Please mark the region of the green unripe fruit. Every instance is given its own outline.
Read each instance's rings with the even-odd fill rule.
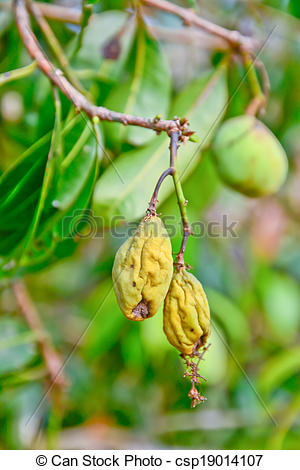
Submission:
[[[248,196],[255,197],[272,194],[278,190],[286,179],[288,164],[286,153],[277,139],[265,125],[254,117],[245,115],[234,118],[228,120],[221,126],[216,135],[213,146],[217,168],[220,175],[224,182],[238,191]]]

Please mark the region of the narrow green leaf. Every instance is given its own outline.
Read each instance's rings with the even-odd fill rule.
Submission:
[[[289,344],[296,339],[299,331],[300,323],[300,318],[299,314],[300,308],[300,292],[299,287],[293,279],[285,274],[276,272],[266,268],[260,271],[257,281],[258,291],[259,295],[267,322],[271,330],[273,337],[281,344]]]
[[[6,198],[0,208],[2,212],[0,227],[0,254],[6,257],[3,262],[4,268],[11,265],[10,260],[13,260],[14,267],[24,249],[35,258],[36,256],[33,244],[36,234],[39,238],[42,233],[54,229],[57,222],[79,197],[89,177],[90,173],[95,166],[96,153],[95,148],[95,138],[91,129],[88,133],[89,140],[79,145],[81,135],[86,123],[80,115],[68,122],[60,132],[60,119],[56,120],[55,129],[52,140],[52,144],[49,153],[50,138],[48,134],[24,154],[11,169],[0,179],[6,192]],[[76,150],[70,158],[61,163],[60,148],[61,148],[59,136],[64,137],[67,143],[66,148],[70,148],[71,144]],[[52,234],[50,246],[44,248],[44,240],[41,244],[43,250],[38,250],[38,256],[45,252],[49,253],[56,249]],[[44,168],[37,177],[35,160],[37,156],[44,162]],[[52,201],[58,196],[62,198],[62,206],[60,210],[52,206]],[[22,172],[27,170],[26,174],[22,178]],[[14,273],[13,269],[10,274]]]
[[[31,337],[31,341],[20,340],[20,336],[24,335],[28,331],[20,321],[7,317],[5,317],[0,319],[0,375],[11,373],[14,373],[29,363],[35,357],[37,353],[35,345]],[[4,346],[1,348],[2,341],[4,341]]]
[[[35,243],[31,246],[30,253],[23,257],[17,273],[23,275],[43,269],[50,264],[67,255],[68,251],[63,248],[63,257],[58,249],[60,245],[66,242],[73,242],[72,238],[78,234],[77,230],[79,222],[85,215],[85,210],[89,204],[97,176],[98,170],[98,159],[95,157],[94,162],[84,186],[68,211],[62,213],[58,212],[53,216],[43,228],[43,231],[37,239]]]
[[[66,210],[70,207],[85,183],[95,159],[95,146],[93,141],[94,137],[91,133],[90,125],[86,125],[79,139],[70,153],[66,157],[62,165],[62,171],[55,196],[55,198],[52,202],[52,205],[62,211]]]
[[[92,191],[95,183],[95,176],[98,170],[99,154],[99,149],[103,148],[102,143],[96,144],[96,138],[89,122],[82,129],[81,135],[76,144],[64,161],[62,167],[62,171],[57,182],[56,187],[51,193],[47,201],[47,208],[42,219],[40,234],[50,229],[63,217],[77,209],[84,210],[88,202],[82,203],[82,208],[78,201],[85,200],[85,196],[81,195],[86,193],[86,187],[90,195]]]
[[[206,287],[205,289],[212,314],[212,318],[216,318],[217,320],[222,326],[231,344],[235,344],[238,346],[246,345],[250,339],[250,331],[249,326],[244,314],[237,305],[233,303],[230,299],[212,288]]]
[[[6,172],[1,175],[0,180],[0,203],[6,200],[9,196],[11,192],[22,180],[32,168],[42,154],[47,156],[50,141],[51,137],[51,133],[48,133],[40,139],[22,154]],[[31,190],[33,189],[31,186]]]
[[[73,221],[76,217],[76,224],[84,215],[84,211],[89,203],[96,179],[98,171],[99,162],[97,155],[94,136],[91,136],[90,131],[87,134],[90,145],[85,153],[82,148],[78,148],[78,154],[68,161],[68,165],[63,169],[66,171],[61,174],[57,192],[61,197],[60,201],[63,203],[58,209],[54,209],[48,217],[44,219],[41,227],[37,234],[36,247],[32,244],[30,252],[21,260],[22,272],[27,272],[38,265],[45,265],[55,260],[54,252],[59,242],[72,235]],[[48,237],[50,244],[44,244]],[[82,142],[83,147],[86,142]]]
[[[278,424],[275,428],[268,442],[267,448],[272,450],[277,449],[282,449],[285,438],[288,432],[296,421],[299,416],[300,410],[300,394],[295,394],[290,402],[288,402],[284,409],[285,410],[280,410],[280,414],[281,418]]]
[[[299,373],[300,365],[300,347],[296,345],[296,347],[285,350],[274,356],[266,363],[260,373],[258,380],[258,385],[261,392],[267,395],[277,388],[285,381],[292,376]]]
[[[99,162],[97,158],[95,157],[87,178],[84,185],[81,190],[76,200],[72,204],[68,211],[64,213],[64,217],[60,221],[57,226],[57,233],[60,238],[63,239],[67,237],[76,235],[76,233],[73,233],[73,225],[74,219],[78,223],[80,219],[85,217],[85,210],[89,204],[93,192],[97,177],[98,172]],[[93,226],[93,222],[91,222],[92,228]]]
[[[99,302],[103,301],[101,311],[95,318],[93,323],[84,338],[83,343],[83,352],[85,356],[89,361],[98,359],[101,354],[108,351],[118,342],[120,329],[121,331],[126,324],[126,318],[120,313],[112,287],[111,281],[106,280],[106,281],[100,283],[98,287],[93,291],[84,307],[85,311],[92,312],[95,310],[95,305],[99,305]]]
[[[40,192],[40,187],[34,191],[21,202],[13,207],[8,213],[5,213],[5,217],[0,219],[0,231],[7,232],[17,229],[19,230],[21,225],[22,226],[28,227],[38,200]]]
[[[37,157],[30,169],[29,168],[23,176],[16,184],[7,195],[7,196],[2,202],[0,208],[0,215],[3,216],[11,210],[17,205],[21,202],[27,197],[35,190],[40,187],[47,159],[47,150],[49,147],[49,141],[41,148],[41,154],[37,156]]]
[[[58,167],[59,153],[61,149],[61,132],[62,128],[61,117],[61,103],[56,89],[54,89],[55,117],[54,128],[52,134],[51,143],[48,155],[40,196],[29,231],[27,232],[23,247],[23,254],[34,238],[37,229],[47,196],[53,180],[56,168]]]
[[[0,255],[4,256],[8,256],[14,249],[22,239],[26,230],[26,226],[24,231],[17,231],[17,230],[10,232],[0,232]],[[4,264],[5,266],[7,263],[5,259]]]
[[[23,331],[14,336],[9,336],[0,340],[0,351],[20,345],[25,344],[29,344],[35,341],[36,341],[36,334],[32,331]]]

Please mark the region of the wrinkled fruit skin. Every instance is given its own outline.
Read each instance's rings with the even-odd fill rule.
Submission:
[[[201,284],[192,274],[187,272],[183,267],[175,271],[164,304],[164,323],[163,328],[169,342],[181,352],[184,354],[191,355],[198,349],[205,344],[210,332],[210,311],[206,296]]]
[[[233,188],[246,195],[252,197],[258,197],[275,193],[285,181],[288,168],[288,161],[284,150],[277,139],[265,125],[254,117],[245,115],[228,120],[221,126],[216,135],[213,145],[213,150],[218,171],[224,182]]]
[[[112,275],[114,289],[119,306],[123,313],[129,320],[140,321],[153,316],[157,312],[165,297],[169,287],[173,271],[173,263],[171,243],[167,232],[160,218],[155,216],[148,216],[140,224],[134,236],[130,237],[119,249],[115,258]]]

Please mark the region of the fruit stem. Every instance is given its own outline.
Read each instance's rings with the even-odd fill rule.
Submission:
[[[254,60],[249,53],[244,51],[241,51],[242,60],[246,69],[246,73],[250,87],[253,97],[250,102],[246,110],[246,114],[255,116],[259,111],[263,112],[265,110],[266,100],[266,96],[262,90],[255,69],[256,61],[255,57]]]
[[[169,167],[162,173],[156,185],[150,202],[148,208],[147,212],[151,215],[155,216],[156,214],[156,205],[158,201],[158,193],[161,185],[165,178],[169,175],[173,174],[174,169],[171,167]]]
[[[146,213],[153,216],[156,216],[156,205],[158,201],[158,194],[161,184],[168,175],[172,175],[177,199],[180,211],[183,228],[183,239],[181,245],[180,250],[176,256],[177,260],[176,264],[176,268],[185,267],[184,258],[184,254],[188,237],[191,233],[191,228],[188,219],[186,206],[188,201],[185,199],[177,168],[177,153],[179,145],[180,133],[179,131],[172,131],[169,133],[170,139],[170,143],[169,147],[170,151],[170,166],[161,175],[156,185]]]
[[[180,211],[183,228],[183,237],[181,245],[180,250],[176,256],[177,260],[176,267],[185,267],[184,258],[184,254],[188,237],[191,233],[191,228],[188,219],[186,205],[187,207],[187,200],[185,199],[177,168],[177,152],[178,148],[179,132],[171,132],[170,135],[170,167],[174,169],[172,174],[175,190]]]

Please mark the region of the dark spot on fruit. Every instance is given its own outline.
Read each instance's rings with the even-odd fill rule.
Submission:
[[[129,266],[132,268],[134,268],[134,265],[132,264]]]
[[[189,331],[193,332],[195,330],[193,328]]]
[[[149,317],[150,313],[148,307],[148,306],[144,299],[142,299],[136,306],[132,311],[132,312],[137,320],[142,320],[148,317]]]
[[[134,288],[136,286],[136,282],[134,280],[132,284]]]

